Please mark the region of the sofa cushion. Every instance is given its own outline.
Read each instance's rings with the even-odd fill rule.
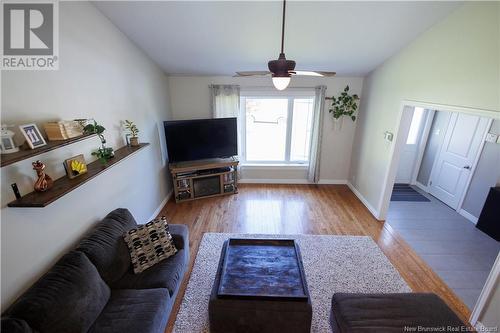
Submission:
[[[174,243],[177,249],[185,249],[189,250],[189,230],[187,226],[182,224],[169,224],[169,230],[173,238]],[[189,255],[189,251],[185,251],[188,253]]]
[[[119,208],[110,213],[100,222],[96,226],[89,235],[82,240],[76,250],[81,251],[87,255],[90,260],[95,266],[106,283],[110,284],[118,279],[130,268],[131,264],[130,257],[127,246],[124,241],[122,236],[128,230],[137,226],[137,224],[130,212],[126,209]]]
[[[370,332],[404,332],[405,328],[418,330],[419,327],[457,327],[459,331],[466,326],[443,301],[436,294],[420,293],[374,294],[358,294],[336,293],[332,299],[332,322],[335,332],[355,333]]]
[[[1,319],[0,330],[0,332],[15,333],[35,333],[31,328],[24,320],[16,318],[10,318],[6,317]]]
[[[165,217],[155,219],[145,224],[132,229],[124,234],[124,239],[128,246],[134,273],[139,273],[172,256],[177,252],[177,250],[173,242],[172,236],[169,231],[169,226]]]
[[[172,305],[171,299],[167,289],[146,289],[144,290],[112,290],[110,300],[94,324],[89,332],[100,333],[114,332],[119,333],[123,332],[132,333],[163,333],[169,316]]]
[[[117,289],[140,289],[163,288],[168,289],[171,296],[173,295],[182,280],[187,264],[187,250],[179,250],[174,256],[162,261],[150,268],[140,273],[135,274],[130,270],[119,280],[112,284],[110,288]]]
[[[110,295],[110,289],[101,278],[95,267],[83,253],[76,251],[71,251],[65,255],[43,276],[6,311],[6,316],[24,320],[34,331],[56,333],[61,332],[87,332],[106,304]]]

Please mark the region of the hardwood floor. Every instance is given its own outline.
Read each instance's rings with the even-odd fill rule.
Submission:
[[[202,236],[206,232],[287,234],[365,235],[373,238],[414,292],[432,292],[437,294],[467,323],[471,312],[452,291],[389,225],[376,220],[346,185],[282,185],[240,184],[238,195],[210,198],[177,204],[171,199],[159,214],[168,217],[169,222],[175,224],[185,224],[189,227],[191,258],[189,268],[181,287],[165,332],[171,332],[187,283]]]

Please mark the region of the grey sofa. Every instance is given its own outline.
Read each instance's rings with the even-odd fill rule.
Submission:
[[[46,333],[107,332],[151,333],[164,332],[166,324],[189,260],[189,251],[188,228],[183,225],[169,225],[178,252],[173,256],[139,274],[133,273],[128,249],[122,237],[124,232],[136,226],[136,222],[128,209],[116,209],[105,217],[75,249],[66,254],[43,276],[2,314],[1,333],[34,332]]]

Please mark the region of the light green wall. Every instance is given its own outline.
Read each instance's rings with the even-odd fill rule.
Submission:
[[[352,155],[350,181],[371,206],[379,210],[382,205],[384,178],[389,168],[391,157],[391,144],[384,140],[383,133],[387,131],[395,132],[399,114],[403,100],[409,100],[474,108],[496,111],[500,118],[500,30],[499,25],[500,3],[466,3],[418,38],[411,44],[380,66],[367,77],[364,83],[359,120],[356,131]]]

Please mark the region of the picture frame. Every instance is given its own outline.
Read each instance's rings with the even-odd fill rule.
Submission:
[[[19,128],[21,132],[25,138],[27,143],[30,148],[30,149],[34,149],[38,148],[47,144],[36,124],[33,123],[31,124],[20,125]]]
[[[65,160],[64,165],[68,178],[73,179],[82,175],[88,172],[87,165],[83,154],[78,155]]]

